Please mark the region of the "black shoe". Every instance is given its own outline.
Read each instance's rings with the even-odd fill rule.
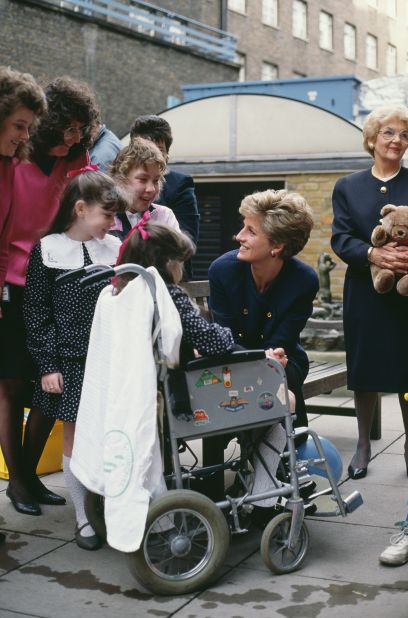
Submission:
[[[354,480],[358,480],[364,478],[367,474],[367,467],[358,468],[354,468],[351,464],[348,467],[348,473],[350,478]]]
[[[54,505],[66,505],[66,500],[64,497],[53,492],[43,485],[41,481],[38,479],[34,486],[31,486],[31,492],[33,496],[39,504]]]
[[[6,538],[4,534],[0,532],[0,543],[3,543],[4,542]]]
[[[77,545],[81,548],[89,551],[93,551],[99,549],[102,545],[102,541],[100,537],[96,533],[90,536],[82,536],[81,533],[82,529],[90,524],[87,522],[80,527],[77,526],[75,530],[75,538]]]
[[[304,500],[304,515],[307,516],[313,515],[317,510],[317,506],[315,503],[311,502],[305,502]]]
[[[316,488],[316,483],[312,480],[311,480],[299,486],[299,491],[300,497],[304,500],[310,497],[314,492]]]
[[[251,514],[251,523],[257,528],[263,531],[271,519],[281,513],[286,509],[280,504],[278,503],[271,507],[262,507],[255,505],[253,506],[253,510]]]
[[[41,515],[42,513],[41,509],[38,503],[33,500],[28,502],[21,502],[17,500],[12,491],[9,484],[7,488],[6,493],[7,496],[11,501],[15,510],[23,514],[37,516]]]

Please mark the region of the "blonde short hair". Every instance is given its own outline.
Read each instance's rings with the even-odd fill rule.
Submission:
[[[372,111],[366,118],[363,128],[363,145],[365,150],[373,157],[374,148],[369,146],[370,142],[375,142],[381,127],[389,121],[394,120],[399,121],[405,125],[405,129],[408,130],[408,108],[403,105],[397,105],[391,106],[389,105],[380,107]]]
[[[131,170],[136,167],[141,167],[145,168],[147,165],[156,164],[158,165],[161,177],[160,182],[161,187],[166,170],[166,162],[164,156],[156,145],[152,141],[138,137],[131,140],[130,144],[121,150],[109,168],[109,173],[115,180],[121,184],[126,184],[128,175]]]
[[[309,239],[313,224],[313,217],[312,210],[305,200],[299,193],[282,190],[268,190],[261,192],[257,192],[244,198],[239,209],[240,214],[245,217],[256,215],[261,218],[261,226],[270,242],[276,244],[282,243],[284,247],[280,257],[286,258],[297,254],[303,249]]]

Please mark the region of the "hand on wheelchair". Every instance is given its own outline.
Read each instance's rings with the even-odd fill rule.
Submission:
[[[265,355],[267,358],[271,358],[279,362],[283,368],[285,368],[288,362],[288,358],[283,348],[280,347],[275,349],[271,348],[265,350]]]

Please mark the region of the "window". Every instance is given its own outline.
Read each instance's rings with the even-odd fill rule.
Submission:
[[[397,48],[391,44],[387,44],[386,55],[386,75],[391,76],[396,75],[397,71]]]
[[[236,52],[235,58],[235,62],[240,65],[239,73],[238,77],[238,81],[241,82],[245,81],[246,73],[246,58],[245,54],[240,53]]]
[[[368,68],[376,70],[378,66],[378,42],[377,37],[367,33],[366,38],[366,65]]]
[[[293,0],[293,13],[292,32],[293,36],[303,39],[307,39],[307,3],[302,0]]]
[[[351,60],[355,60],[357,55],[356,44],[356,27],[350,24],[345,23],[344,28],[344,57]]]
[[[274,27],[278,27],[278,0],[262,0],[262,23]]]
[[[261,67],[261,79],[262,81],[266,81],[276,79],[278,78],[278,66],[272,63],[267,62],[263,61]]]
[[[320,11],[319,20],[319,44],[322,49],[333,50],[333,16],[325,11]]]
[[[397,17],[397,4],[396,0],[387,0],[386,7],[386,11],[388,16],[395,18]]]
[[[228,0],[228,9],[242,14],[246,14],[246,0]]]

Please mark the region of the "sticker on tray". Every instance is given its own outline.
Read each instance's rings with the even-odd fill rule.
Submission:
[[[243,386],[245,387],[243,389],[244,393],[249,393],[254,391],[254,387],[251,385],[247,386]]]
[[[239,391],[237,390],[231,390],[228,392],[228,396],[231,397],[238,397],[239,395]]]
[[[213,385],[221,383],[221,380],[214,374],[209,370],[207,369],[205,370],[204,370],[200,377],[197,381],[195,385],[195,386],[199,388],[201,387]]]
[[[274,404],[274,395],[270,392],[262,392],[258,397],[258,398],[257,402],[259,407],[263,410],[269,410],[273,408]]]
[[[193,416],[194,420],[194,424],[198,426],[207,424],[210,422],[207,414],[205,410],[203,409],[196,409],[198,410],[194,410]]]
[[[259,386],[263,384],[263,379],[260,377],[257,378],[257,383]]]
[[[222,372],[223,383],[225,388],[231,388],[232,384],[231,377],[231,370],[227,367],[223,367]]]
[[[286,392],[284,386],[284,384],[280,384],[279,388],[277,392],[276,397],[278,398],[282,405],[286,405]]]
[[[244,409],[247,404],[249,403],[248,400],[241,398],[237,396],[233,396],[228,400],[220,402],[219,406],[230,412],[237,412]]]

